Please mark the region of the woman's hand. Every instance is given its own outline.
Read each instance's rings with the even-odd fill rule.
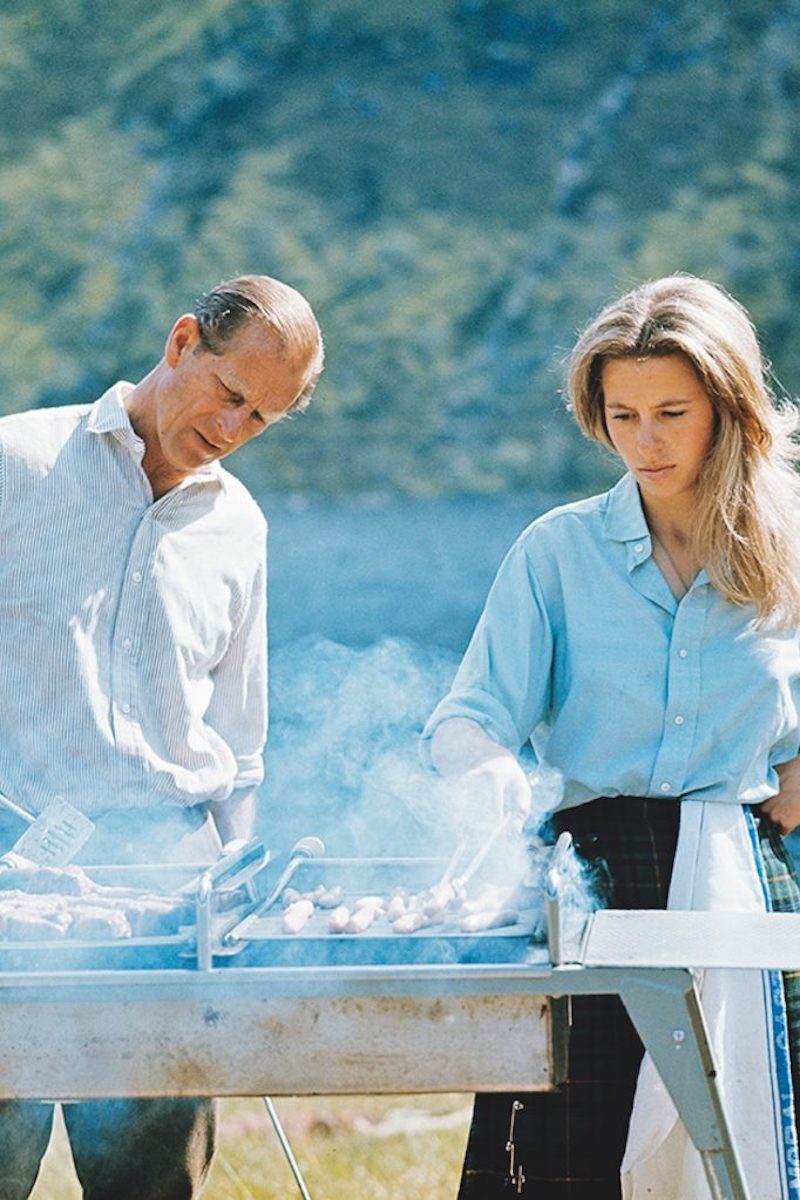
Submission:
[[[526,775],[516,758],[509,751],[505,750],[465,773],[459,781],[459,785],[464,787],[473,798],[493,808],[499,817],[508,814],[517,819],[521,828],[529,815],[531,806],[531,791]]]
[[[430,753],[433,764],[442,776],[454,783],[481,806],[494,809],[499,816],[510,813],[523,823],[530,813],[531,803],[531,791],[525,771],[515,756],[505,747],[495,741],[474,721],[459,717],[446,720],[435,730],[431,740]]]
[[[778,829],[784,837],[800,825],[800,756],[776,767],[780,782],[780,789],[778,793],[760,805],[760,810]]]

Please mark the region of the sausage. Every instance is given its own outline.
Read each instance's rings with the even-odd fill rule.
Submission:
[[[460,928],[464,933],[475,933],[497,928],[505,927],[516,924],[519,919],[517,909],[495,909],[466,915],[462,918]]]
[[[390,924],[407,913],[407,906],[405,897],[399,893],[392,895],[388,903],[386,914]]]
[[[314,903],[306,898],[296,901],[287,908],[283,917],[283,928],[285,933],[296,934],[302,930],[314,912]]]
[[[372,925],[382,910],[382,904],[378,905],[370,904],[363,904],[356,908],[346,925],[344,932],[352,934],[362,933]]]
[[[341,904],[342,900],[343,892],[341,885],[336,885],[329,888],[322,886],[314,891],[316,892],[310,897],[320,909],[329,910],[334,909]]]
[[[401,916],[393,923],[392,928],[395,933],[404,934],[410,934],[427,927],[442,922],[441,914],[427,914],[422,911],[411,911]]]
[[[458,894],[454,885],[448,882],[435,885],[428,893],[422,904],[422,911],[428,915],[434,915],[444,912],[456,899]]]
[[[508,902],[511,893],[511,889],[490,884],[483,887],[474,898],[470,900],[464,899],[461,904],[461,910],[463,914],[473,914],[513,907]]]
[[[328,926],[329,932],[336,934],[343,933],[350,919],[351,914],[349,908],[345,905],[339,905],[331,914],[328,921]]]

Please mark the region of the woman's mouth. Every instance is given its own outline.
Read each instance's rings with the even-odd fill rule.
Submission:
[[[650,477],[658,477],[674,469],[674,464],[669,464],[667,465],[652,467],[641,467],[637,468],[638,473]]]

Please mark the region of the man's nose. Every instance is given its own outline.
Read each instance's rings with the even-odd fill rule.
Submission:
[[[232,443],[238,440],[241,436],[248,415],[247,410],[243,409],[226,409],[221,411],[217,418],[217,425],[221,437],[228,443]]]

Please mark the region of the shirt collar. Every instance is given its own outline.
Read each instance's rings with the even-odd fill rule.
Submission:
[[[604,521],[604,535],[611,540],[622,542],[649,540],[650,532],[645,518],[637,485],[634,478],[630,473],[626,473],[609,492]]]
[[[123,440],[128,440],[124,435],[130,435],[131,439],[137,438],[130,421],[125,405],[125,401],[134,389],[134,384],[124,381],[119,381],[106,391],[93,405],[88,419],[87,428],[91,433],[123,433]]]
[[[609,539],[627,544],[627,569],[631,572],[652,556],[652,543],[650,531],[645,518],[638,486],[630,473],[626,473],[609,492],[603,527],[605,536]],[[709,582],[707,572],[703,567],[696,577],[689,590],[693,590]]]
[[[140,459],[144,448],[144,443],[132,426],[126,406],[126,401],[134,389],[135,384],[125,381],[118,381],[101,396],[93,405],[88,418],[87,426],[88,432],[100,434],[111,434],[132,453]],[[198,468],[177,487],[183,487],[195,482],[214,482],[225,489],[226,483],[226,473],[216,460]]]

